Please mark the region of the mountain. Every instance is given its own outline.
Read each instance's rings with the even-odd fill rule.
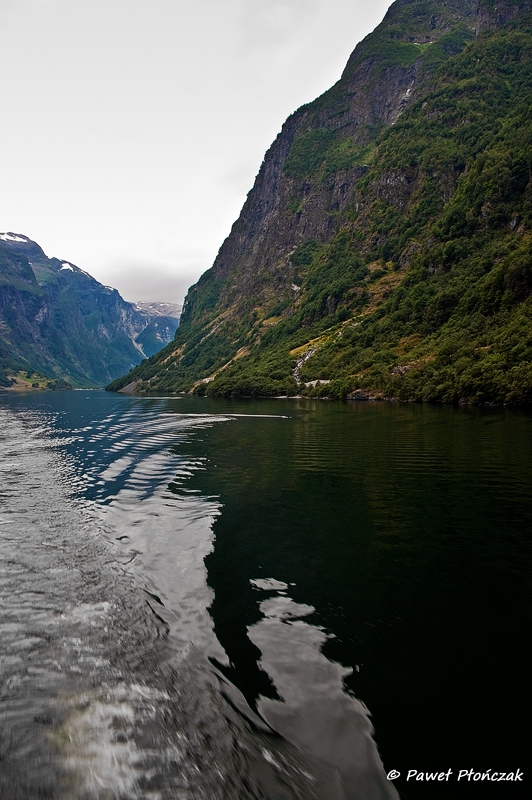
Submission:
[[[150,302],[140,301],[133,304],[136,310],[148,316],[161,317],[167,317],[179,320],[181,314],[182,306],[178,304],[163,302]]]
[[[32,372],[76,386],[92,387],[104,385],[162,347],[172,339],[178,326],[174,308],[168,315],[161,314],[162,304],[153,304],[158,310],[140,309],[125,301],[115,289],[101,284],[80,268],[69,262],[47,257],[37,243],[20,234],[4,233],[0,235],[0,385],[9,385],[9,375],[20,370]]]
[[[396,0],[377,29],[355,48],[339,81],[326,93],[290,116],[266,155],[254,185],[212,268],[188,292],[175,341],[108,388],[132,391],[192,391],[214,395],[291,395],[378,397],[470,403],[520,403],[532,401],[531,116],[532,0]]]
[[[133,304],[134,308],[146,321],[146,326],[135,338],[136,345],[140,345],[145,356],[153,355],[173,339],[178,326],[182,308],[180,304],[141,301]]]

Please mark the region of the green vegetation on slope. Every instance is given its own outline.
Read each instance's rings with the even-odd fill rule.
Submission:
[[[173,344],[110,387],[118,388],[133,380],[143,380],[142,390],[191,390],[212,395],[268,395],[301,393],[342,397],[357,389],[377,391],[386,396],[430,401],[519,404],[532,401],[532,113],[530,108],[532,35],[529,16],[523,15],[516,27],[487,32],[441,67],[425,91],[395,124],[381,133],[372,165],[357,187],[356,202],[344,213],[342,226],[328,242],[306,241],[291,254],[290,263],[295,289],[267,307],[251,308],[238,315],[221,314],[218,299],[220,286],[208,272],[194,290],[195,315],[201,303],[210,329],[186,319]],[[341,138],[329,131],[315,131],[300,138],[284,164],[294,177],[344,168],[333,163]],[[354,145],[348,158],[358,158]]]
[[[148,335],[154,324],[145,328],[145,318],[140,315],[113,290],[103,286],[81,270],[70,265],[64,270],[60,260],[46,257],[40,246],[25,237],[0,238],[0,386],[11,386],[11,377],[20,371],[35,371],[46,378],[46,387],[56,389],[68,386],[101,386],[139,361],[141,356],[130,335],[135,328]]]
[[[362,147],[357,145],[348,137],[342,137],[339,132],[319,128],[308,131],[296,139],[284,164],[284,171],[290,177],[301,180],[321,174],[323,177],[355,166],[366,165],[371,161],[375,148],[371,143]]]

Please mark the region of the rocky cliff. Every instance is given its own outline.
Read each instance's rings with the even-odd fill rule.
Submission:
[[[524,15],[529,14],[532,10],[532,0],[480,0],[479,4],[476,29],[478,36],[489,30],[493,30],[505,26],[508,28],[518,28],[524,21]]]
[[[528,396],[524,376],[509,383],[484,375],[463,386],[438,351],[449,347],[448,337],[465,336],[464,372],[496,368],[478,364],[480,353],[495,353],[494,332],[505,324],[502,306],[521,316],[528,303],[526,274],[516,280],[524,286],[513,295],[507,285],[514,263],[527,256],[530,179],[529,135],[526,98],[530,96],[530,0],[450,0],[430,1],[396,0],[377,29],[356,47],[338,83],[314,102],[302,107],[289,118],[265,157],[254,186],[214,264],[188,292],[176,341],[113,386],[119,388],[134,382],[137,391],[194,389],[214,394],[330,393],[337,397],[361,389],[427,399],[499,400]],[[489,313],[478,297],[487,295],[490,279],[499,287]],[[478,308],[483,320],[466,335],[471,308]],[[471,295],[469,312],[460,306],[460,292]],[[509,249],[505,257],[495,255],[498,247]]]
[[[75,386],[101,386],[155,352],[171,340],[177,327],[177,319],[148,313],[123,300],[117,290],[103,285],[72,263],[54,258],[48,258],[38,244],[19,234],[0,233],[0,358],[4,385],[9,372],[20,370],[34,371],[52,379],[62,379]]]
[[[355,49],[339,82],[314,102],[301,108],[290,117],[265,157],[254,186],[228,238],[223,244],[213,266],[189,292],[183,312],[184,323],[193,316],[197,294],[210,283],[223,282],[220,287],[222,303],[227,304],[238,298],[267,300],[282,297],[292,286],[289,253],[301,242],[311,239],[327,241],[341,224],[342,214],[353,202],[355,188],[371,161],[376,137],[383,127],[393,124],[408,105],[416,98],[419,86],[436,65],[458,51],[474,36],[476,4],[474,0],[414,3],[400,0],[392,5],[381,25]]]

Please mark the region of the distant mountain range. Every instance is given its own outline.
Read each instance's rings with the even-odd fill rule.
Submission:
[[[341,397],[392,397],[407,400],[515,404],[532,402],[532,0],[395,0],[377,29],[355,48],[339,81],[320,97],[291,114],[270,148],[239,216],[212,266],[189,291],[176,337],[168,346],[108,388],[135,392],[192,391],[213,396],[298,395]]]
[[[125,301],[116,289],[101,284],[85,271],[68,261],[47,257],[39,245],[24,235],[9,232],[0,234],[0,385],[7,386],[11,384],[10,376],[22,370],[40,375],[63,386],[84,387],[101,387],[133,367],[171,341],[179,324],[180,307],[176,304],[160,303],[130,303]]]

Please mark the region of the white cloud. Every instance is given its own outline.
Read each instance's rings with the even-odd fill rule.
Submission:
[[[182,303],[187,291],[196,280],[201,271],[201,267],[187,269],[183,266],[179,269],[172,265],[155,263],[151,261],[138,261],[107,264],[104,271],[106,276],[110,281],[110,285],[117,289],[128,302],[147,301]]]
[[[1,132],[4,160],[0,201],[0,230],[17,231],[37,240],[48,254],[71,260],[106,284],[113,285],[114,264],[130,265],[120,276],[120,290],[134,299],[164,300],[152,295],[157,287],[168,293],[173,279],[176,292],[183,292],[210,265],[239,212],[266,151],[287,116],[300,105],[315,98],[337,80],[355,43],[381,20],[389,1],[377,0],[369,6],[361,0],[241,0],[153,0],[90,0],[2,0],[0,11],[0,82],[4,112]],[[146,282],[142,273],[153,269],[160,264],[160,282]]]

